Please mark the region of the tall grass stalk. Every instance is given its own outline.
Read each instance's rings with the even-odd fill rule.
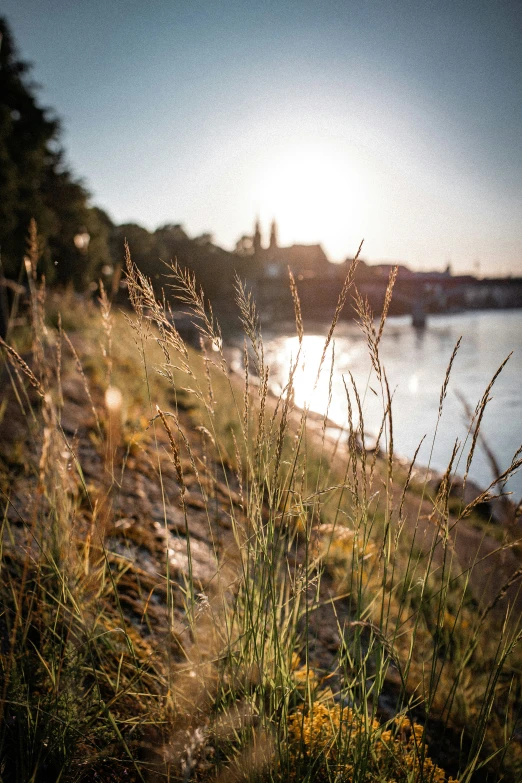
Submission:
[[[127,283],[133,313],[115,316],[101,287],[97,331],[102,344],[99,372],[85,366],[72,335],[48,326],[44,317],[45,289],[37,274],[37,236],[32,230],[28,259],[33,358],[3,343],[4,359],[11,364],[14,404],[20,404],[33,438],[22,445],[36,493],[24,504],[4,481],[2,567],[0,780],[122,780],[131,775],[140,780],[450,781],[493,780],[496,774],[514,782],[522,771],[517,730],[521,656],[517,595],[522,567],[506,572],[485,598],[476,590],[476,569],[518,551],[512,535],[486,551],[479,541],[467,562],[460,542],[478,507],[521,465],[520,454],[477,500],[455,506],[452,490],[462,444],[456,443],[433,498],[414,461],[405,469],[394,455],[393,397],[379,351],[397,273],[392,271],[378,325],[354,285],[358,253],[344,283],[327,333],[318,374],[329,371],[329,391],[321,426],[313,428],[307,409],[295,409],[293,387],[302,352],[304,330],[297,284],[289,273],[299,347],[280,395],[272,396],[258,312],[247,286],[236,280],[237,313],[245,335],[243,379],[230,374],[219,324],[192,275],[172,264],[167,280],[200,329],[201,352],[185,345],[166,297],[157,293],[126,252]],[[144,386],[143,454],[153,456],[162,510],[163,557],[150,572],[118,553],[111,534],[123,520],[114,517],[113,500],[124,488],[134,442],[124,419],[115,431],[101,402],[119,374],[116,340],[134,342]],[[383,418],[374,453],[368,454],[364,423],[366,391],[358,389],[353,378],[345,379],[348,431],[332,441],[326,431],[335,365],[323,366],[348,297],[353,297],[381,395]],[[67,380],[74,366],[85,390],[86,407],[91,411],[90,440],[107,459],[99,486],[92,487],[82,471],[85,448],[79,435],[67,437],[63,427]],[[489,393],[496,374],[477,407],[466,463],[467,477]],[[438,429],[459,342],[449,358],[437,418]],[[206,523],[207,577],[198,558],[202,518]],[[172,547],[180,541],[185,548],[185,566],[173,565]],[[173,530],[173,507],[180,509],[184,525]],[[493,540],[486,526],[482,541]]]

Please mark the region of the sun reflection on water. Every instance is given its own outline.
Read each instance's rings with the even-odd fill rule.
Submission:
[[[284,384],[288,378],[292,367],[299,356],[293,384],[294,401],[296,405],[322,415],[327,412],[330,419],[342,427],[347,425],[347,408],[345,395],[339,393],[339,384],[343,375],[356,365],[360,365],[364,346],[359,341],[349,347],[343,339],[341,353],[334,341],[329,345],[321,365],[325,344],[325,337],[321,335],[305,335],[303,339],[300,353],[298,336],[280,336],[271,341],[267,357],[271,369],[273,381],[272,389],[277,394],[281,393]],[[358,420],[354,414],[354,425]],[[332,361],[335,366],[332,374]]]

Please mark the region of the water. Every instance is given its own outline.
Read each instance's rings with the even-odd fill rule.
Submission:
[[[457,395],[462,395],[473,410],[502,361],[509,353],[514,353],[494,385],[481,429],[502,470],[508,467],[522,440],[522,310],[474,312],[429,317],[426,329],[420,333],[412,328],[409,318],[389,318],[380,346],[381,360],[385,368],[393,398],[394,449],[397,454],[411,459],[422,437],[426,436],[418,456],[418,463],[443,471],[447,466],[456,437],[466,446],[457,471],[464,474],[467,453],[470,443],[463,403]],[[335,357],[329,418],[345,427],[347,420],[347,407],[343,376],[350,385],[349,372],[353,375],[362,401],[365,431],[376,436],[384,411],[378,381],[372,370],[365,338],[355,323],[340,323],[335,334]],[[332,351],[328,353],[315,390],[314,385],[328,327],[320,325],[307,330],[295,382],[295,401],[298,406],[309,404],[311,410],[322,413],[327,409]],[[298,340],[289,327],[287,332],[264,332],[265,352],[275,386],[285,384],[291,361],[297,355]],[[477,448],[470,471],[470,478],[484,488],[493,478],[491,464],[483,448]],[[433,442],[441,388],[452,351],[460,335],[462,342],[454,364],[436,438]],[[517,502],[522,495],[522,470],[509,481],[508,487]]]

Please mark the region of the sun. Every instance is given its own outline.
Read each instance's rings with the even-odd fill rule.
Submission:
[[[292,145],[267,160],[257,178],[255,195],[261,220],[268,221],[273,217],[277,219],[281,243],[312,243],[321,242],[333,260],[340,260],[348,254],[361,230],[364,217],[366,196],[363,178],[356,163],[346,151],[333,145],[314,143]]]

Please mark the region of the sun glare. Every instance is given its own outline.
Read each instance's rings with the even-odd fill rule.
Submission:
[[[323,413],[327,410],[329,419],[344,427],[347,422],[347,410],[345,397],[342,391],[330,396],[330,374],[333,356],[333,344],[328,350],[321,366],[325,341],[324,335],[304,335],[298,364],[293,377],[293,387],[294,403],[300,408],[304,408],[317,413]],[[272,339],[266,355],[272,369],[272,389],[277,394],[282,393],[284,380],[288,377],[299,351],[299,341],[297,337],[280,336]],[[360,361],[363,344],[359,339],[349,347],[345,344],[342,357],[337,357],[337,369],[350,369],[354,362]],[[357,421],[357,411],[354,411],[354,421]]]
[[[256,195],[260,216],[263,221],[269,221],[273,216],[278,221],[281,244],[322,242],[328,254],[336,261],[344,258],[360,232],[364,221],[366,194],[364,179],[356,163],[345,150],[318,143],[292,146],[272,158],[265,164],[256,184]]]

